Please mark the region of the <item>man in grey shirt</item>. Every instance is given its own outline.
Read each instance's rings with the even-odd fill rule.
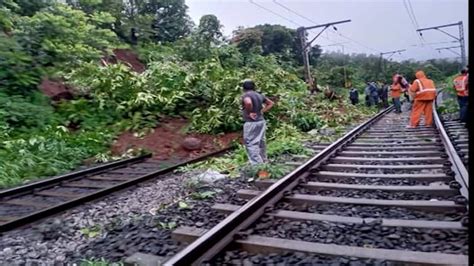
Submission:
[[[255,83],[251,80],[246,80],[243,82],[242,111],[244,121],[243,134],[244,143],[246,148],[248,157],[251,164],[259,164],[267,161],[266,150],[265,137],[266,123],[263,116],[263,113],[269,110],[275,103],[261,94],[255,91]]]

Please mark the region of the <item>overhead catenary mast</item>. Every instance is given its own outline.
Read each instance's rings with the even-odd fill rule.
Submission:
[[[312,91],[317,88],[317,84],[315,84],[312,76],[310,72],[309,55],[309,49],[311,45],[325,30],[331,26],[336,30],[338,29],[334,25],[350,22],[352,20],[344,20],[328,23],[307,27],[300,27],[296,30],[301,43],[302,52],[304,68],[305,80],[309,87]],[[317,28],[323,28],[311,41],[307,42],[307,30],[315,29]]]
[[[421,37],[423,31],[430,30],[437,30],[453,38],[458,41],[460,45],[455,47],[448,47],[436,49],[436,50],[440,51],[441,50],[448,50],[453,51],[452,49],[456,48],[460,48],[461,64],[463,65],[460,67],[465,67],[467,63],[465,48],[464,36],[463,23],[462,21],[458,21],[460,22],[430,27],[419,29],[417,29],[417,33],[418,31]],[[458,37],[455,36],[441,29],[441,28],[452,27],[454,26],[458,26],[459,30]]]

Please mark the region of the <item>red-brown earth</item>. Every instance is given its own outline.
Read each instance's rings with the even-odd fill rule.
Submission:
[[[154,129],[154,132],[148,134],[142,137],[135,137],[133,133],[129,132],[122,133],[114,142],[111,149],[113,154],[117,155],[125,152],[131,148],[141,148],[153,153],[153,158],[157,160],[168,161],[183,160],[197,157],[229,146],[233,140],[240,140],[241,133],[230,133],[217,135],[213,135],[192,133],[184,133],[188,125],[188,121],[181,118],[169,118],[160,122],[160,126]],[[182,146],[184,139],[188,137],[192,137],[201,140],[200,149],[189,151]]]

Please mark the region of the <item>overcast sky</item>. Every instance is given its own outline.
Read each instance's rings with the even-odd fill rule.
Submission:
[[[333,30],[326,30],[315,42],[328,51],[335,51],[344,49],[344,53],[377,53],[401,49],[407,49],[405,53],[392,55],[393,60],[400,60],[412,58],[422,60],[433,58],[452,58],[458,56],[447,49],[439,52],[434,48],[444,47],[459,46],[459,42],[441,32],[434,30],[424,32],[422,41],[415,31],[415,27],[409,16],[410,3],[420,28],[455,23],[459,21],[463,22],[466,46],[466,53],[468,53],[468,0],[275,0],[252,0],[263,8],[259,7],[248,0],[186,0],[191,18],[198,24],[200,16],[207,14],[215,14],[224,26],[223,31],[226,36],[231,36],[233,30],[240,26],[250,27],[255,25],[267,23],[284,25],[293,28],[298,28],[297,24],[305,26],[342,20],[351,19],[349,23],[337,25],[337,33]],[[444,28],[449,33],[458,36],[458,27]],[[278,3],[309,19],[305,19],[277,4]],[[288,21],[264,9],[268,9],[288,19]],[[323,46],[326,45],[343,43],[343,47],[339,46]],[[318,31],[310,31],[310,40]],[[421,46],[421,43],[430,43],[447,42]],[[460,52],[459,48],[454,48],[455,52]],[[338,33],[351,39],[341,37]]]

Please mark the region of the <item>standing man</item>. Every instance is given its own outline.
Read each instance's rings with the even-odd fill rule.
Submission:
[[[267,162],[265,138],[266,123],[263,116],[263,113],[271,109],[274,104],[270,99],[255,91],[255,85],[253,81],[248,79],[243,82],[243,89],[242,102],[243,108],[242,110],[244,122],[245,121],[243,128],[243,138],[249,160],[251,165],[259,164]]]
[[[388,106],[388,85],[384,82],[381,87],[379,91],[379,96],[382,103],[383,108],[387,108]]]
[[[370,93],[371,95],[370,89],[371,85],[370,87],[370,82],[367,82],[367,86],[364,91],[365,97],[366,106],[370,107],[371,106],[371,102],[370,97],[371,99]]]
[[[402,81],[402,77],[399,75],[395,75],[393,78],[393,82],[391,87],[390,89],[391,93],[391,97],[393,101],[393,103],[395,107],[395,113],[401,114],[399,113],[403,112],[401,110],[400,95],[401,97],[402,87],[401,83]]]
[[[454,87],[457,93],[458,102],[460,110],[460,121],[464,123],[468,122],[467,121],[468,109],[468,91],[467,87],[468,79],[468,70],[466,69],[461,69],[461,74],[457,76],[454,80]]]
[[[354,105],[358,104],[359,100],[359,95],[357,89],[356,90],[353,86],[350,90],[349,97],[352,104],[353,105]]]
[[[436,91],[434,82],[430,79],[427,78],[424,72],[420,70],[415,74],[416,78],[410,87],[410,91],[414,96],[414,102],[410,118],[410,123],[406,128],[415,128],[418,126],[422,113],[425,118],[425,127],[431,127],[433,122],[433,102],[436,97]]]
[[[379,95],[378,94],[378,88],[375,82],[371,82],[370,85],[370,97],[371,105],[377,106],[378,104]]]

